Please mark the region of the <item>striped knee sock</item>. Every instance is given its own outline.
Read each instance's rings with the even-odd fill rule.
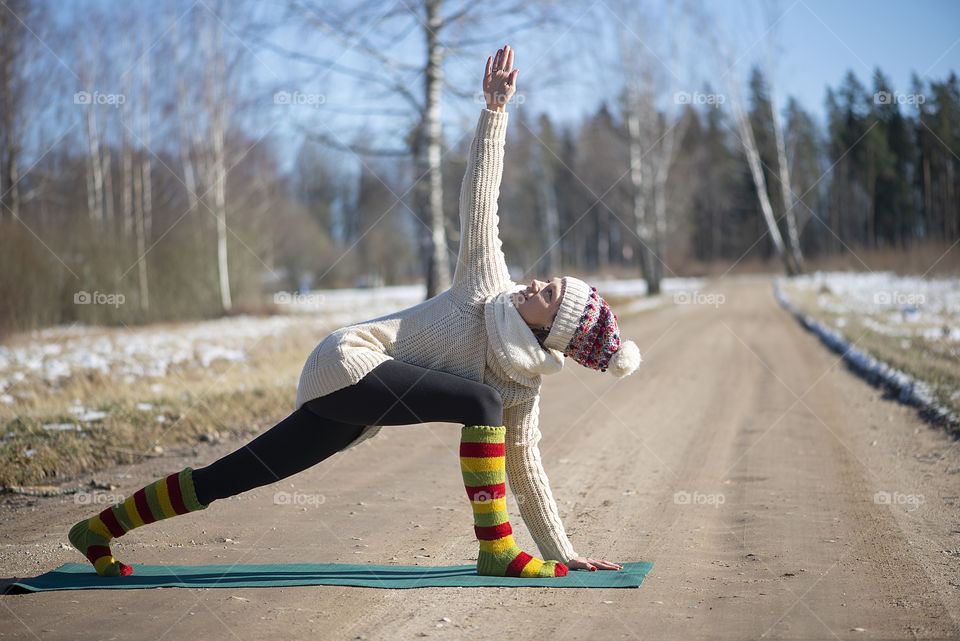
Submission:
[[[88,558],[100,576],[127,576],[133,573],[133,568],[114,559],[109,546],[110,539],[121,536],[136,527],[174,516],[207,508],[197,500],[192,478],[192,469],[188,467],[178,473],[174,473],[139,490],[124,501],[105,509],[97,515],[79,522],[72,527],[68,535],[71,544]]]
[[[463,426],[460,449],[461,470],[474,515],[475,531],[480,547],[478,556],[477,569],[479,575],[525,577],[550,577],[567,575],[568,567],[560,561],[543,561],[524,552],[514,542],[505,503],[505,426]]]

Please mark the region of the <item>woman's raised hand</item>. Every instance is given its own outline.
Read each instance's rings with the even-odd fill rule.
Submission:
[[[505,111],[505,106],[516,91],[516,79],[520,69],[513,69],[514,51],[506,44],[503,49],[498,50],[494,56],[487,59],[483,81],[483,91],[488,109],[496,111]]]

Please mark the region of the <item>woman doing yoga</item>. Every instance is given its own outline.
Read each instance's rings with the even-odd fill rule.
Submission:
[[[541,577],[566,576],[568,569],[620,569],[619,564],[579,555],[565,533],[539,454],[539,402],[542,376],[559,372],[568,356],[585,367],[610,372],[619,377],[633,373],[642,359],[633,341],[621,341],[616,318],[594,288],[571,276],[521,285],[510,280],[499,238],[497,208],[508,116],[505,106],[516,89],[518,70],[513,69],[514,52],[506,46],[487,61],[482,84],[487,106],[480,115],[460,193],[461,242],[452,287],[418,305],[381,317],[340,328],[323,339],[308,358],[299,379],[295,411],[279,423],[230,454],[200,469],[187,468],[142,488],[127,499],[75,524],[68,538],[102,576],[127,576],[134,570],[113,557],[109,542],[137,527],[181,514],[205,509],[215,501],[287,478],[371,437],[383,427],[445,421],[462,425],[459,455],[463,479],[474,514],[474,531],[479,543],[477,573],[484,575]],[[506,480],[543,559],[525,553],[514,542],[505,502]]]

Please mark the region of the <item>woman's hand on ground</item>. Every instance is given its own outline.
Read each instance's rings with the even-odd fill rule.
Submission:
[[[503,49],[498,50],[495,56],[488,58],[483,79],[483,92],[487,105],[487,109],[497,111],[505,111],[505,106],[516,91],[516,79],[520,69],[513,69],[514,52],[506,44]]]
[[[606,570],[617,570],[623,567],[621,564],[609,562],[592,558],[591,557],[577,556],[564,563],[570,569],[584,569],[593,571],[597,569]]]

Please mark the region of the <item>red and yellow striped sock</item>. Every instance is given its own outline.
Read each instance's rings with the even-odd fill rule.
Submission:
[[[467,493],[473,509],[476,535],[480,546],[477,565],[478,574],[490,576],[538,577],[566,576],[568,572],[567,565],[558,561],[543,561],[524,552],[514,542],[505,503],[505,426],[462,426],[460,453],[461,469]]]
[[[80,521],[71,528],[68,537],[72,545],[89,559],[100,576],[127,576],[133,573],[133,568],[118,561],[113,557],[109,545],[110,540],[120,536],[137,527],[174,516],[207,508],[197,500],[192,478],[192,469],[188,467],[178,473],[174,473],[139,490],[124,501],[105,509],[96,516]]]

